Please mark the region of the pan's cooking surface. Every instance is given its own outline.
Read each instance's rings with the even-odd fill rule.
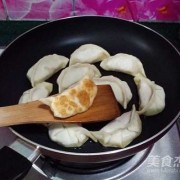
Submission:
[[[69,57],[74,50],[81,45],[87,43],[93,43],[103,47],[105,49],[112,55],[121,52],[131,54],[137,57],[142,61],[147,77],[163,87],[164,87],[166,94],[166,107],[164,111],[158,115],[151,117],[142,117],[143,129],[142,134],[134,141],[129,146],[142,142],[155,135],[161,131],[170,124],[178,113],[180,105],[180,75],[179,71],[180,65],[180,60],[179,55],[175,49],[161,37],[152,31],[133,23],[117,19],[101,17],[83,17],[79,18],[72,18],[49,23],[30,31],[18,39],[8,47],[1,57],[0,66],[1,85],[0,94],[0,106],[15,104],[18,102],[19,98],[23,92],[31,87],[29,82],[26,77],[27,70],[38,60],[45,55],[55,53]],[[46,127],[39,125],[25,125],[13,127],[13,129],[25,137],[39,144],[52,148],[68,152],[91,153],[108,151],[116,148],[106,148],[101,146],[100,144],[89,141],[80,148],[65,148],[49,140]],[[133,103],[138,104],[138,99],[136,87],[131,76],[120,73],[102,71],[103,75],[113,74],[123,80],[127,81],[131,88],[133,94],[133,98],[129,105],[127,110],[130,110]],[[91,130],[97,130],[104,124],[91,125],[85,126]],[[54,82],[54,84],[58,74],[57,74],[48,81]],[[57,92],[57,86],[54,85],[54,92]]]

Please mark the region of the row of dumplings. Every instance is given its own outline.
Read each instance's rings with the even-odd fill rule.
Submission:
[[[93,44],[86,44],[81,46],[72,53],[70,59],[55,54],[46,56],[41,59],[28,70],[27,76],[30,81],[33,88],[24,92],[19,101],[19,103],[23,103],[47,97],[52,91],[52,84],[45,81],[55,73],[62,69],[63,69],[57,79],[57,83],[59,88],[59,94],[70,87],[75,83],[79,82],[84,76],[88,76],[91,79],[98,85],[108,84],[111,86],[117,100],[125,110],[132,97],[131,91],[127,83],[114,76],[102,76],[98,68],[93,63],[100,61],[100,67],[108,71],[113,71],[122,72],[133,76],[135,83],[137,86],[140,102],[139,103],[139,108],[138,112],[133,104],[132,110],[123,114],[119,117],[109,123],[98,131],[89,131],[81,126],[81,124],[70,124],[66,123],[50,124],[48,125],[49,135],[52,141],[67,147],[78,147],[85,143],[89,137],[95,142],[99,142],[104,146],[117,147],[124,148],[136,138],[142,132],[142,124],[139,115],[143,114],[147,116],[155,115],[161,112],[165,106],[165,93],[163,88],[147,78],[141,61],[137,58],[131,55],[121,53],[111,56],[105,49]],[[65,66],[69,63],[68,67]]]

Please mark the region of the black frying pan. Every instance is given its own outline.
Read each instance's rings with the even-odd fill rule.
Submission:
[[[142,134],[127,147],[123,149],[113,148],[106,148],[97,143],[89,141],[79,148],[66,148],[55,143],[49,139],[46,127],[39,125],[22,125],[11,127],[12,131],[17,135],[26,141],[40,146],[42,154],[68,162],[77,162],[81,163],[88,162],[96,163],[112,161],[129,156],[149,146],[155,142],[167,132],[176,121],[180,114],[180,56],[176,49],[166,40],[161,36],[153,31],[136,23],[126,21],[118,19],[105,17],[75,17],[48,23],[33,29],[24,34],[18,38],[8,46],[0,58],[0,106],[16,104],[23,92],[31,87],[26,75],[29,68],[38,60],[42,57],[49,54],[55,53],[69,57],[72,52],[82,44],[91,43],[97,44],[105,49],[112,55],[121,52],[131,54],[139,58],[143,63],[146,74],[149,79],[153,80],[160,86],[164,87],[166,94],[166,107],[164,111],[158,115],[150,117],[141,117],[143,126]],[[114,72],[107,72],[102,70],[102,75],[107,75],[112,74],[128,82],[133,94],[132,100],[129,104],[127,111],[129,111],[134,103],[137,107],[139,101],[136,87],[131,76],[125,74]],[[94,124],[84,125],[90,130],[99,130],[105,123],[98,124]],[[48,80],[54,83],[54,93],[58,92],[55,83],[58,73]],[[99,66],[98,62],[96,65]]]

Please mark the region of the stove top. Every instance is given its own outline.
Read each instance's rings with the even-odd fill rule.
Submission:
[[[2,50],[4,49],[0,48],[0,54],[4,51]]]
[[[38,158],[34,163],[32,168],[24,179],[27,180],[37,179],[40,180],[54,179],[61,180],[59,179],[83,180],[81,179],[91,180],[95,179],[102,180],[108,179],[109,180],[117,179],[134,180],[144,179],[149,180],[155,179],[158,177],[159,180],[167,180],[171,179],[175,180],[179,180],[180,174],[180,133],[177,124],[175,124],[170,131],[151,147],[140,152],[135,155],[126,162],[125,163],[108,170],[100,172],[92,173],[76,173],[70,172],[54,167],[52,163],[48,161],[44,161],[43,157]],[[0,128],[0,149],[5,145],[9,145],[12,147],[12,144],[18,144],[21,154],[28,157],[28,155],[31,151],[30,146],[26,146],[26,142],[25,145],[22,140],[18,139],[8,128]],[[13,148],[17,150],[15,146]]]

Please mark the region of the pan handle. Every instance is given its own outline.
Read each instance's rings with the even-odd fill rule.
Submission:
[[[0,177],[1,179],[12,180],[19,180],[24,178],[27,174],[31,168],[34,162],[39,158],[40,154],[39,148],[31,146],[20,139],[18,139],[12,143],[9,147],[6,146],[1,149],[0,152]]]
[[[0,150],[0,176],[2,179],[11,180],[18,180],[23,179],[31,168],[32,164],[32,163],[23,156],[18,153],[12,149],[6,146]]]

